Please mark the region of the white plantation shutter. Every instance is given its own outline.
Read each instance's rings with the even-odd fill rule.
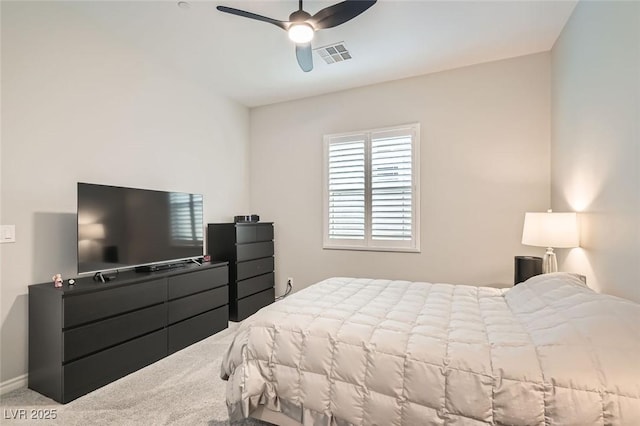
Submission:
[[[328,160],[329,174],[328,188],[329,192],[328,207],[328,231],[331,239],[341,239],[364,240],[365,236],[365,141],[363,137],[352,141],[338,142],[334,143],[329,146]]]
[[[372,220],[372,239],[410,241],[412,237],[412,192],[413,187],[412,176],[412,135],[397,135],[373,134],[371,142]]]
[[[325,217],[324,248],[338,248],[349,249],[419,251],[419,193],[417,187],[419,179],[419,124],[372,130],[364,132],[325,136],[325,164],[324,195]]]

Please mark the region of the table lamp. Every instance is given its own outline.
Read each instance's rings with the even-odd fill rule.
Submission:
[[[526,212],[523,229],[522,244],[527,245],[547,248],[543,260],[543,273],[557,272],[557,261],[553,248],[571,248],[579,246],[579,240],[577,216],[576,212],[570,213],[557,213],[550,210],[546,212]]]

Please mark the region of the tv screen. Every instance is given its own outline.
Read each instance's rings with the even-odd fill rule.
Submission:
[[[78,183],[77,192],[77,245],[78,273],[98,272],[196,258],[203,255],[203,195],[178,192],[170,192],[110,186],[86,183]]]

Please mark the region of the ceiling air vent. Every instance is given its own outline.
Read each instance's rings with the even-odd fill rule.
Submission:
[[[333,44],[315,49],[314,50],[327,64],[331,64],[351,59],[352,57],[343,42]]]

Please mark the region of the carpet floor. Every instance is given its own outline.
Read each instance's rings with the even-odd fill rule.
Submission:
[[[0,423],[5,424],[63,425],[67,426],[102,425],[202,425],[213,426],[230,425],[225,400],[226,382],[219,378],[221,361],[238,325],[230,322],[230,328],[195,344],[155,363],[64,405],[58,403],[27,388],[22,388],[1,396],[0,401],[1,414]],[[233,422],[233,426],[263,426],[271,424],[251,419],[240,422]],[[32,409],[37,413],[49,412],[55,414],[56,418],[45,420],[31,419]],[[12,418],[25,409],[27,419]]]

